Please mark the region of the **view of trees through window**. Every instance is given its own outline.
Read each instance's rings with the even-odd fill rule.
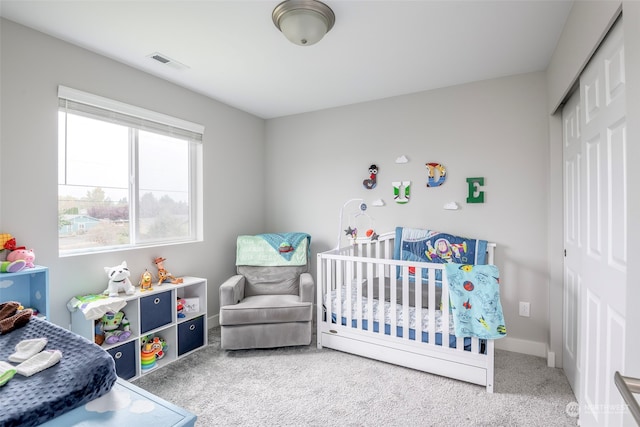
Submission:
[[[86,114],[77,114],[61,110],[59,116],[59,159],[58,212],[59,246],[60,253],[75,253],[119,247],[172,242],[195,238],[192,226],[192,181],[190,177],[193,143],[188,140],[106,121]]]
[[[59,206],[58,225],[60,233],[60,249],[69,250],[88,248],[99,246],[109,246],[128,245],[131,241],[130,237],[129,204],[126,198],[118,200],[111,200],[100,187],[87,190],[86,196],[80,198],[68,195],[59,194]],[[166,195],[157,198],[153,193],[147,192],[140,199],[139,209],[140,239],[149,241],[161,238],[172,238],[178,236],[189,236],[189,206],[183,202],[178,202]]]

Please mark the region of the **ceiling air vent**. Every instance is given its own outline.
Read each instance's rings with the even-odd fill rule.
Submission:
[[[177,69],[188,69],[189,67],[165,55],[158,52],[155,52],[147,56],[150,58],[164,65]]]
[[[162,56],[159,54],[155,54],[150,57],[164,64],[171,62],[171,60]]]

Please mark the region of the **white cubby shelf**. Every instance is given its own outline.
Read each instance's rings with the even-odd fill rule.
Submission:
[[[207,279],[187,276],[183,278],[183,283],[178,284],[164,283],[160,285],[154,284],[152,290],[141,291],[138,287],[133,295],[126,295],[122,293],[118,296],[128,303],[121,309],[125,314],[130,324],[131,337],[115,344],[102,343],[102,347],[115,359],[118,376],[126,380],[132,380],[181,358],[207,345]],[[141,360],[141,348],[145,337],[150,335],[160,337],[166,342],[163,358],[157,359],[154,367],[143,370]],[[80,309],[71,314],[71,330],[95,343],[95,321],[86,319]],[[194,308],[198,311],[184,312],[184,317],[178,317],[177,302],[179,298],[190,299],[190,308]]]

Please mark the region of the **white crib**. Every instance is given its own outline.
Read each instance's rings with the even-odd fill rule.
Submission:
[[[453,329],[453,318],[448,309],[440,310],[440,301],[449,301],[449,288],[443,264],[412,262],[393,259],[395,232],[380,234],[377,240],[362,237],[352,241],[352,245],[317,254],[317,348],[326,347],[484,386],[488,392],[493,392],[494,372],[494,341],[475,338],[456,338]],[[487,247],[488,263],[493,264],[495,244],[489,243]],[[441,287],[436,286],[436,270],[441,270]],[[415,280],[409,280],[409,268],[415,268]],[[427,285],[415,286],[424,280],[428,281]]]

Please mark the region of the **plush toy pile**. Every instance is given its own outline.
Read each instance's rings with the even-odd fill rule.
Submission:
[[[10,233],[0,233],[0,273],[15,273],[27,268],[34,268],[35,254],[33,249],[27,249],[23,246],[17,247],[16,240]]]

